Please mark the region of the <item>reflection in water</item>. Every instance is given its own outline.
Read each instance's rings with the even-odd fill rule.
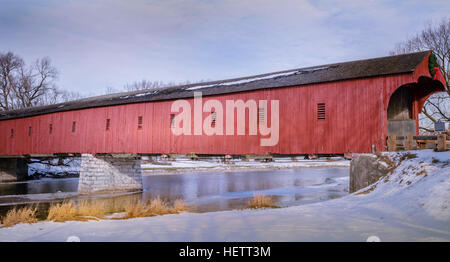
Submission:
[[[88,197],[108,201],[108,205],[118,206],[129,200],[141,200],[146,201],[159,196],[170,203],[178,199],[182,199],[195,208],[196,212],[203,212],[244,208],[255,193],[260,193],[273,196],[277,205],[284,207],[322,201],[341,197],[347,194],[349,172],[348,168],[302,168],[293,169],[258,171],[204,172],[177,174],[148,175],[143,177],[144,192],[124,195],[93,196]],[[67,179],[53,179],[20,183],[0,183],[0,215],[2,215],[15,204],[29,202],[46,202],[39,205],[46,210],[50,201],[62,201],[61,196],[77,200],[76,194],[78,182],[78,178],[69,178]],[[46,211],[41,211],[43,217]]]
[[[0,183],[0,196],[15,195],[38,194],[47,193],[68,192],[76,192],[78,185],[78,178],[68,178],[64,179],[51,179],[35,180],[20,182],[4,183]]]

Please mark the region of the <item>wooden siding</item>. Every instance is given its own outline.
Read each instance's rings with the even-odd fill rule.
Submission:
[[[396,89],[405,84],[417,82],[419,76],[429,76],[428,69],[424,67],[429,63],[427,57],[414,73],[385,76],[270,89],[266,89],[203,97],[203,104],[209,99],[218,99],[225,109],[225,100],[279,100],[280,109],[279,122],[279,143],[271,147],[260,147],[260,135],[254,136],[248,135],[248,112],[246,135],[180,136],[173,135],[170,128],[170,112],[172,101],[159,101],[103,107],[48,114],[18,119],[0,121],[0,155],[48,154],[55,153],[131,153],[154,154],[162,153],[233,154],[317,154],[359,152],[371,152],[374,144],[376,151],[384,151],[387,132],[387,109],[390,97]],[[326,103],[326,120],[317,120],[317,103]],[[414,101],[413,119],[417,119],[418,103]],[[143,129],[138,129],[138,116],[143,116]],[[72,132],[72,122],[76,120],[76,131]],[[110,119],[110,128],[106,130],[106,119]],[[14,138],[10,137],[10,129],[14,129]],[[270,101],[267,119],[270,120]],[[49,133],[49,124],[52,124],[52,134]],[[207,117],[210,113],[203,113],[203,118]],[[30,125],[33,133],[28,135]],[[193,98],[189,102],[193,109]],[[226,125],[224,116],[224,131]]]

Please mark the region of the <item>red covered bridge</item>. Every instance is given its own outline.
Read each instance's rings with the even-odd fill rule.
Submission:
[[[418,115],[428,97],[434,93],[444,91],[446,84],[431,51],[289,70],[228,80],[116,94],[84,99],[55,105],[0,112],[0,181],[13,180],[27,173],[25,157],[81,155],[79,193],[86,194],[109,191],[129,191],[142,189],[142,182],[139,156],[157,154],[198,154],[217,155],[272,154],[289,155],[312,154],[340,154],[358,152],[382,151],[386,149],[386,138],[391,133],[399,135],[418,134]],[[244,106],[240,111],[233,107],[228,111],[228,101],[240,102]],[[178,101],[194,110],[179,108],[174,111],[172,107]],[[191,133],[175,134],[174,129],[186,127]],[[269,136],[277,138],[271,143],[262,145],[261,141]],[[270,133],[262,132],[261,126],[272,127],[277,125]],[[199,91],[202,95],[202,102],[198,109],[198,98],[193,98]],[[212,135],[204,130],[209,128],[215,129]],[[254,123],[259,124],[259,129],[255,128]],[[240,130],[239,123],[245,124]],[[260,101],[266,101],[266,107]],[[227,105],[225,110],[221,105]]]
[[[445,80],[429,61],[430,51],[304,68],[228,80],[125,93],[96,97],[55,105],[12,111],[0,112],[0,156],[42,155],[80,153],[98,154],[107,153],[158,154],[164,153],[233,155],[238,154],[341,154],[349,152],[360,152],[383,151],[386,147],[386,137],[392,129],[397,133],[418,133],[418,115],[425,101],[431,94],[445,90]],[[247,124],[245,135],[174,135],[171,131],[174,114],[171,110],[172,102],[178,99],[186,99],[193,106],[193,91],[201,91],[204,103],[213,98],[224,103],[228,100],[279,100],[279,139],[277,144],[270,146],[260,146],[261,134],[251,135]],[[269,101],[267,116],[270,125],[271,113]],[[204,119],[214,112],[203,112]],[[249,120],[249,109],[245,114]]]

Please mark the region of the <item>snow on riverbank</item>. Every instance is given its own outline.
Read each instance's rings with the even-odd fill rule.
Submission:
[[[178,159],[175,161],[166,161],[163,165],[156,163],[145,163],[141,165],[145,173],[175,172],[178,170],[182,171],[191,170],[236,170],[274,169],[293,168],[325,167],[349,167],[351,161],[340,158],[323,159],[311,160],[293,160],[290,158],[275,158],[273,162],[261,162],[252,160],[250,161],[235,160],[230,164],[225,163],[212,160],[207,161],[205,160],[200,160]]]
[[[325,158],[310,160],[306,160],[298,158],[281,158],[283,157],[274,158],[272,162],[264,162],[256,161],[252,159],[248,161],[244,161],[240,159],[233,159],[231,163],[222,163],[219,158],[215,158],[200,160],[191,160],[187,158],[178,158],[174,161],[161,160],[158,156],[157,160],[150,161],[144,157],[141,166],[145,174],[158,173],[162,173],[185,172],[186,170],[205,171],[236,170],[275,169],[292,168],[315,167],[349,167],[350,161],[341,157]],[[81,158],[77,157],[69,157],[60,159],[45,159],[43,160],[33,159],[29,165],[28,175],[38,177],[51,177],[53,178],[78,176],[80,170]]]
[[[52,222],[40,222],[32,225],[20,224],[13,227],[0,229],[0,241],[66,241],[69,236],[77,236],[82,241],[364,241],[371,236],[377,236],[383,241],[450,241],[450,152],[438,153],[427,150],[411,151],[407,157],[402,157],[405,153],[387,153],[383,154],[400,165],[391,174],[383,178],[372,187],[366,188],[342,198],[313,204],[279,209],[253,210],[237,210],[197,214],[190,213],[124,220],[105,220],[101,221],[56,223]]]
[[[57,158],[40,160],[38,159],[31,159],[31,163],[28,164],[28,176],[49,177],[61,177],[76,176],[79,174],[81,163],[81,158],[77,157],[69,157],[67,158],[63,158],[59,159]]]

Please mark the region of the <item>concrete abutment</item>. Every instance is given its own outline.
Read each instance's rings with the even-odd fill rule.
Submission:
[[[78,193],[84,195],[88,194],[109,193],[125,192],[142,191],[143,187],[142,180],[141,162],[140,157],[126,156],[94,156],[90,154],[82,154],[78,188]]]
[[[378,181],[382,177],[388,174],[390,170],[390,168],[381,162],[378,156],[371,154],[355,154],[351,161],[350,168],[349,193],[353,193],[374,183]]]

